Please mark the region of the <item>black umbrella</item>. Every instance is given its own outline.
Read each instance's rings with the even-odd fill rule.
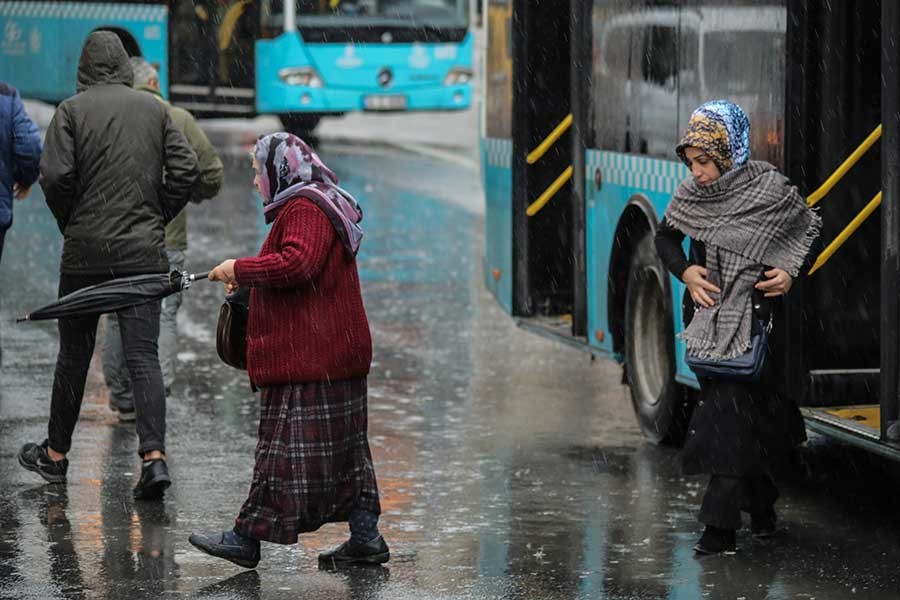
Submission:
[[[114,312],[121,309],[162,298],[189,288],[194,280],[207,278],[208,273],[192,274],[185,272],[172,271],[171,273],[140,275],[114,279],[102,283],[77,290],[18,319],[17,322],[56,319]]]

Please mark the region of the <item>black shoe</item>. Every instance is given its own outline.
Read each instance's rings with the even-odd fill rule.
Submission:
[[[332,550],[318,555],[318,561],[336,564],[380,564],[388,562],[390,558],[389,548],[381,535],[364,544],[353,543],[349,540]]]
[[[755,538],[761,539],[770,538],[776,535],[778,531],[777,526],[777,517],[774,509],[771,508],[767,511],[760,514],[751,514],[751,535]]]
[[[28,470],[35,472],[42,476],[47,482],[54,483],[65,483],[68,464],[68,460],[55,461],[51,459],[47,451],[48,445],[48,441],[46,440],[40,445],[32,443],[27,443],[23,446],[18,455],[18,460],[21,466]]]
[[[133,490],[133,495],[134,499],[143,500],[151,500],[162,499],[167,488],[171,485],[171,481],[165,460],[161,459],[154,459],[143,462],[139,481]]]
[[[260,541],[245,537],[232,530],[228,530],[221,533],[205,534],[191,534],[188,541],[198,549],[209,555],[224,559],[243,567],[252,569],[256,567],[260,560]]]
[[[699,554],[707,555],[718,554],[734,554],[736,551],[736,532],[732,529],[723,529],[707,525],[698,543],[694,546],[694,550]]]

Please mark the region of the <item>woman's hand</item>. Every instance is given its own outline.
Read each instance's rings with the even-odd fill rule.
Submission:
[[[208,279],[212,281],[220,281],[224,283],[226,293],[230,293],[237,289],[238,285],[235,275],[234,267],[235,263],[235,259],[229,259],[224,261],[214,268],[208,275]]]
[[[682,276],[682,280],[686,285],[694,302],[704,307],[709,308],[713,306],[714,302],[707,292],[721,293],[721,289],[706,279],[709,273],[707,269],[698,265],[692,265],[685,270]]]
[[[787,294],[792,287],[793,279],[786,271],[778,268],[774,268],[764,272],[764,274],[768,279],[758,282],[754,288],[765,292],[764,297],[775,297]]]

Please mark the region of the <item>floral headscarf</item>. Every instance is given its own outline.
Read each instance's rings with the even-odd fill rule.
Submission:
[[[253,152],[258,168],[259,187],[263,202],[263,212],[267,223],[273,222],[281,209],[289,202],[298,197],[304,197],[315,203],[328,217],[348,252],[353,256],[357,253],[363,234],[362,230],[358,224],[362,219],[362,211],[353,196],[338,185],[338,178],[321,160],[311,147],[299,137],[289,133],[281,132],[260,137]]]
[[[687,163],[684,151],[686,147],[695,147],[707,154],[714,162],[722,174],[746,164],[750,155],[749,135],[750,129],[749,119],[739,105],[726,100],[716,100],[705,103],[696,109],[692,114],[683,137],[676,148],[676,153],[683,162]]]

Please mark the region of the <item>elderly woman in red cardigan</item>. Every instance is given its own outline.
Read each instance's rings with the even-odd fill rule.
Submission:
[[[328,563],[383,563],[389,560],[389,549],[376,528],[381,505],[367,435],[367,380],[372,354],[371,337],[362,299],[355,257],[361,240],[361,211],[352,196],[337,185],[337,177],[302,139],[285,132],[261,137],[254,150],[255,183],[262,197],[265,220],[273,225],[258,256],[224,261],[209,274],[211,280],[222,281],[229,292],[241,287],[251,288],[247,343],[248,372],[253,383],[261,389],[259,430],[251,488],[232,529],[219,533],[190,535],[190,543],[204,552],[252,569],[260,561],[260,541],[295,544],[299,535],[331,522],[349,521],[350,539],[337,548],[318,557]]]

